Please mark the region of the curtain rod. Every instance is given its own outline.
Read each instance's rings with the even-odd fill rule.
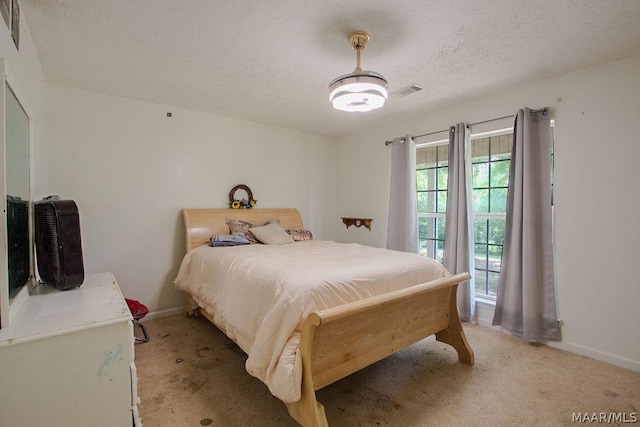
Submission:
[[[472,126],[486,123],[500,120],[508,118],[515,117],[515,115],[510,115],[497,118],[481,121],[469,124],[469,126]],[[449,129],[443,129],[445,130],[436,131],[419,135],[413,136],[414,139],[432,135],[449,131]],[[540,112],[544,112],[545,116],[548,113],[549,107],[543,107],[545,108],[529,110],[533,113]],[[393,143],[393,139],[385,141],[385,145],[389,145]],[[403,139],[405,138],[400,138]]]

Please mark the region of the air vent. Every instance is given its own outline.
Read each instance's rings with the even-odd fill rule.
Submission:
[[[390,93],[389,95],[389,99],[396,100],[394,99],[399,99],[416,92],[422,90],[421,86],[417,84],[413,84]]]

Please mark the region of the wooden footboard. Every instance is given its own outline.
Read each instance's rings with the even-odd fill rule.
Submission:
[[[300,345],[303,367],[302,391],[300,401],[287,404],[290,415],[304,426],[328,426],[323,406],[316,400],[315,391],[386,357],[434,333],[438,341],[448,343],[457,351],[459,361],[468,364],[474,364],[474,355],[466,340],[458,314],[456,296],[457,284],[470,279],[470,274],[464,273],[426,283],[311,314],[304,322]]]

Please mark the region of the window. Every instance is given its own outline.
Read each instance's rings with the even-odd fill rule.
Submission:
[[[474,239],[475,279],[476,295],[491,299],[496,299],[504,238],[507,194],[508,190],[510,162],[513,142],[512,130],[506,130],[501,133],[483,137],[471,137],[473,202],[474,212]]]
[[[513,144],[513,129],[504,129],[483,134],[471,135],[471,151],[474,221],[475,292],[478,297],[491,300],[496,299],[500,272],[505,231],[506,203],[509,183],[510,163]],[[418,207],[419,243],[420,253],[442,262],[443,258],[447,199],[448,157],[448,140],[416,146],[417,199]],[[554,122],[551,121],[551,178],[553,199],[553,174]]]
[[[421,254],[438,260],[442,262],[444,245],[447,196],[448,162],[448,141],[443,141],[421,146],[416,148],[418,222],[419,230],[419,248]]]
[[[512,130],[506,130],[476,136],[471,138],[473,199],[475,221],[474,226],[475,277],[477,296],[492,299],[496,297],[503,245],[510,161],[512,145]],[[419,245],[421,254],[442,262],[444,247],[447,195],[448,161],[448,140],[417,146],[416,151],[417,201],[418,205]]]
[[[510,128],[494,134],[471,138],[471,145],[473,178],[474,238],[476,295],[495,299],[500,271],[509,178],[509,166],[511,158],[512,136]],[[418,206],[418,233],[420,253],[441,262],[444,251],[444,238],[447,207],[448,149],[448,141],[440,141],[416,147],[416,182]]]

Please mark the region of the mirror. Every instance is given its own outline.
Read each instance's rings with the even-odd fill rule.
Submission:
[[[22,306],[27,300],[34,285],[31,205],[31,178],[30,157],[32,132],[32,118],[29,114],[30,109],[25,106],[23,98],[16,82],[6,65],[4,58],[0,58],[0,75],[4,76],[0,89],[0,200],[4,199],[1,221],[5,223],[0,229],[0,327],[8,327]]]
[[[5,82],[5,182],[7,210],[7,242],[9,298],[10,302],[28,281],[30,277],[29,211],[30,199],[30,187],[29,118],[9,85]]]

